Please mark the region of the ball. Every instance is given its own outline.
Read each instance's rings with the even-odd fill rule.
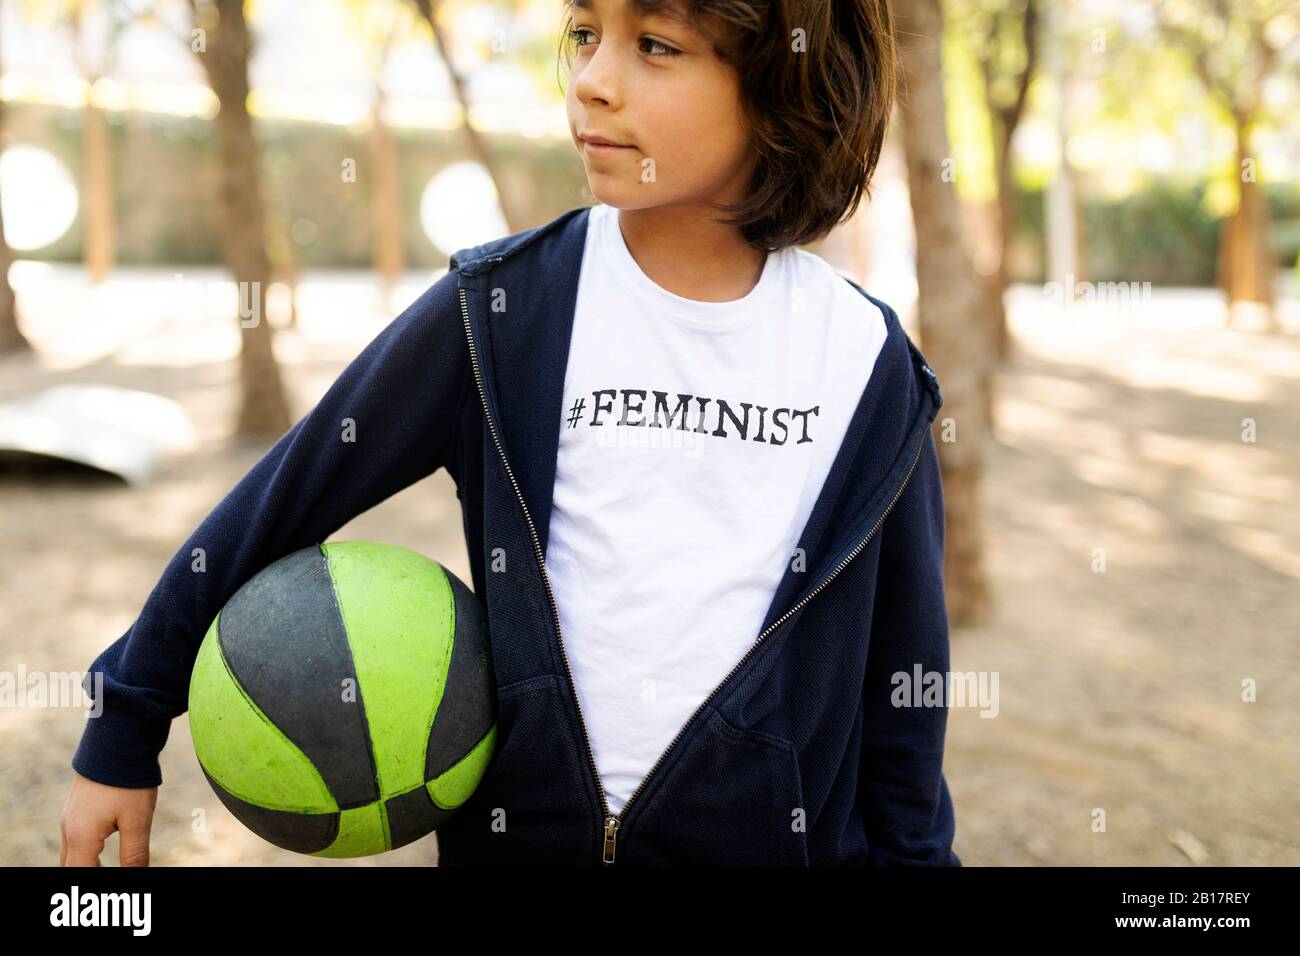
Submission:
[[[222,803],[251,831],[280,848],[320,857],[358,857],[389,851],[425,836],[451,817],[476,789],[494,753],[496,733],[495,691],[485,616],[477,596],[441,564],[408,548],[369,541],[342,541],[309,546],[280,558],[244,583],[222,608],[202,640],[189,687],[189,725],[199,765]]]

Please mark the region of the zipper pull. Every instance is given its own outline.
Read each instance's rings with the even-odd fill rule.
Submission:
[[[615,842],[619,821],[617,817],[610,815],[606,820],[604,832],[604,845],[603,862],[609,864],[614,862],[615,856]]]

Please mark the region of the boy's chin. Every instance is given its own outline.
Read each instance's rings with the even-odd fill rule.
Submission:
[[[648,184],[637,182],[628,183],[612,181],[610,177],[595,175],[588,175],[588,191],[595,201],[601,204],[623,210],[648,208],[660,204],[648,191]]]

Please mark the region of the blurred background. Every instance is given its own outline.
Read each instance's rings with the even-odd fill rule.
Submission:
[[[812,251],[893,305],[937,372],[946,402],[935,425],[947,503],[946,565],[953,671],[979,675],[994,695],[952,707],[945,766],[959,823],[955,848],[967,865],[1300,865],[1300,415],[1300,7],[1278,0],[894,0],[901,61],[899,109],[868,201]],[[0,0],[0,544],[0,673],[81,671],[130,626],[170,557],[205,515],[383,327],[445,271],[450,253],[593,203],[564,118],[560,0],[132,0]],[[15,706],[0,708],[0,864],[57,863],[60,813],[85,715],[78,706]],[[384,865],[434,862],[435,836],[374,859],[335,862],[294,855],[261,841],[226,812],[202,777],[181,717],[165,751],[151,858],[156,865]],[[444,472],[409,487],[331,536],[392,542],[423,552],[470,581],[455,486]],[[116,835],[102,860],[117,865]]]

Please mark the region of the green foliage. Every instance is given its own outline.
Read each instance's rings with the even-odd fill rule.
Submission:
[[[1159,180],[1121,200],[1089,199],[1083,205],[1089,277],[1093,281],[1149,281],[1156,285],[1209,286],[1215,284],[1218,243],[1223,220],[1209,215],[1204,197],[1210,185],[1206,180],[1189,186]],[[1043,192],[1021,190],[1018,194],[1019,212],[1011,261],[1014,281],[1038,283],[1043,281]],[[1286,269],[1300,253],[1300,188],[1279,183],[1264,186],[1277,227],[1278,270]]]

